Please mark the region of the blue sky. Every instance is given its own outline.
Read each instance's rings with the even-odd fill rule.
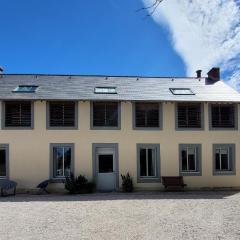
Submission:
[[[192,75],[196,69],[202,69],[204,76],[210,68],[214,66],[220,66],[223,80],[236,89],[240,90],[240,0],[164,0],[157,9],[152,18],[160,27],[165,26],[170,34],[171,44],[183,61],[186,68],[187,75]],[[156,0],[143,0],[146,6],[151,5]]]
[[[142,0],[107,0],[101,1],[97,0],[93,1],[65,0],[37,0],[33,1],[27,0],[0,0],[1,11],[0,18],[1,25],[0,36],[0,63],[4,68],[6,73],[49,73],[72,74],[96,74],[119,75],[135,75],[166,76],[170,75],[185,76],[185,68],[180,56],[173,49],[169,40],[169,33],[165,27],[160,27],[151,17],[143,21],[143,17],[148,13],[144,12],[136,13],[136,10],[144,6]]]
[[[214,66],[221,66],[223,79],[232,86],[239,89],[240,69],[240,0],[186,0],[182,1],[176,0],[164,0],[152,16],[144,19],[147,13],[146,11],[136,12],[136,10],[144,6],[149,6],[154,0],[106,0],[102,1],[96,0],[87,1],[71,0],[0,0],[1,11],[0,18],[1,25],[0,34],[0,65],[4,67],[6,73],[43,73],[76,74],[130,75],[159,76],[195,76],[195,70],[202,69],[204,74]]]

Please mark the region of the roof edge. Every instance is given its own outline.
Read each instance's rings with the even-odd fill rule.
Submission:
[[[85,77],[114,77],[125,78],[123,77],[132,78],[180,78],[197,79],[201,79],[198,77],[194,77],[178,76],[158,76],[134,75],[116,75],[92,74],[94,75],[86,74],[51,74],[33,73],[25,73],[27,74],[21,73],[2,73],[1,75],[0,73],[0,77],[3,76],[63,76],[70,77],[68,76]],[[207,78],[207,76],[203,77],[200,78],[203,79]]]

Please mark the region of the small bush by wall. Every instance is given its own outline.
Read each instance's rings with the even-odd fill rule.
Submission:
[[[132,178],[128,172],[126,175],[122,175],[121,173],[122,183],[122,190],[125,192],[132,192],[133,190],[133,182]]]
[[[75,178],[73,174],[71,172],[70,176],[66,177],[65,185],[65,189],[71,194],[77,194],[90,193],[94,192],[95,188],[95,183],[91,182],[89,182],[87,178],[85,176],[81,175]]]

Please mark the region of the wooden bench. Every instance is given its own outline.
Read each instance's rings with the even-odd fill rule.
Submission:
[[[4,197],[2,196],[15,195],[16,193],[16,189],[17,183],[13,181],[6,179],[1,179],[0,182],[1,196]],[[11,194],[7,193],[12,189],[13,191],[13,193]]]
[[[164,186],[166,190],[169,187],[181,187],[183,188],[188,185],[184,184],[183,177],[181,176],[163,176],[162,179],[162,183]]]

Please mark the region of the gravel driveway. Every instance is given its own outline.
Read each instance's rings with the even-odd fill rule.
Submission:
[[[18,195],[15,197],[10,197],[0,198],[0,239],[22,239],[26,240],[31,239],[108,239],[155,239],[203,239],[207,240],[216,239],[240,239],[240,193],[234,192],[192,192],[166,193],[163,192],[159,193],[138,193],[130,194],[116,193],[69,196],[71,195]]]

